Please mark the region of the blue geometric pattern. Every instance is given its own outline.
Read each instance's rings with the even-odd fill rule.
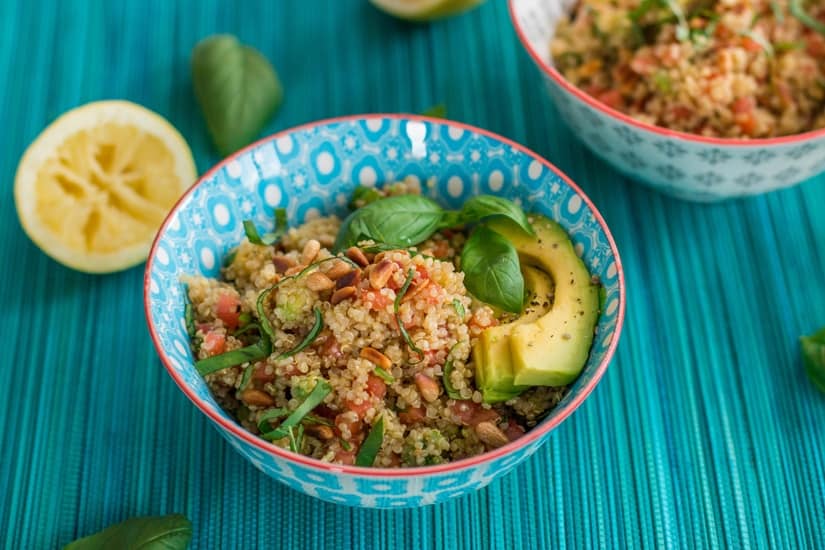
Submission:
[[[261,142],[214,168],[175,208],[160,233],[149,268],[148,300],[151,324],[164,361],[208,413],[230,423],[235,422],[222,411],[195,370],[183,320],[184,301],[180,277],[186,274],[218,275],[223,256],[243,238],[242,220],[252,218],[259,227],[271,223],[275,207],[285,207],[292,226],[321,215],[345,215],[347,202],[356,185],[374,185],[404,178],[418,180],[425,193],[445,206],[456,207],[478,193],[492,193],[515,200],[529,212],[541,213],[556,220],[570,232],[576,250],[605,287],[606,299],[587,367],[561,404],[549,416],[541,426],[553,425],[572,411],[573,405],[596,381],[618,335],[616,329],[623,306],[619,264],[607,233],[584,198],[540,158],[517,146],[453,123],[394,117],[373,117],[318,123]],[[255,445],[216,422],[216,426],[233,447],[261,471],[297,490],[333,502],[366,507],[410,507],[439,502],[481,488],[517,465],[547,440],[550,430],[508,454],[470,466],[432,474],[398,477],[353,474],[310,460],[299,462],[286,458],[289,454],[243,432]]]
[[[820,158],[825,145],[825,134],[801,143],[722,145],[670,136],[623,122],[587,103],[567,90],[551,77],[543,73],[546,86],[561,116],[576,135],[592,152],[626,175],[665,193],[687,200],[708,202],[763,193],[797,184],[825,170],[825,159]],[[544,0],[511,0],[512,12],[532,50],[548,65],[552,65],[550,46],[556,23],[575,2],[568,0],[548,2]],[[610,147],[603,147],[600,139],[593,140],[594,130],[608,137]],[[744,177],[759,165],[759,177]],[[713,172],[713,179],[706,176],[710,168]]]

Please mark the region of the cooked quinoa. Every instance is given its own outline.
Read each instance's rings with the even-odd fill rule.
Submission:
[[[647,123],[690,133],[725,138],[764,138],[796,134],[825,127],[825,2],[809,0],[580,0],[558,26],[550,47],[556,68],[574,85],[609,106]]]
[[[302,422],[300,439],[283,437],[271,443],[328,462],[352,465],[367,436],[381,418],[384,433],[373,465],[379,467],[419,466],[443,463],[481,453],[520,437],[558,403],[568,388],[534,388],[505,403],[486,405],[475,385],[471,347],[484,329],[508,320],[467,294],[463,273],[454,266],[466,236],[461,232],[442,231],[414,249],[369,252],[369,248],[351,249],[336,256],[330,251],[341,223],[336,217],[319,218],[292,229],[274,246],[256,245],[244,239],[232,253],[219,278],[185,277],[192,308],[193,333],[192,344],[197,359],[204,359],[254,344],[260,336],[248,327],[261,323],[256,305],[263,292],[280,282],[263,300],[266,316],[276,334],[269,357],[207,374],[206,381],[219,403],[253,433],[277,428],[286,415],[300,406],[320,383],[332,389]],[[321,313],[323,330],[302,351],[279,359],[279,352],[296,348],[313,329],[316,309]],[[419,353],[413,351],[397,326],[394,303],[412,272],[412,276],[397,313]],[[450,376],[445,386],[444,376],[449,364]],[[445,387],[449,386],[455,398],[448,397]]]

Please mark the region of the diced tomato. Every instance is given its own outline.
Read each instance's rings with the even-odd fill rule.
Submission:
[[[818,59],[825,58],[825,37],[819,34],[812,32],[805,37],[806,51],[813,57]]]
[[[623,104],[623,99],[621,93],[617,90],[608,90],[596,96],[596,99],[608,106],[614,109],[620,109]]]
[[[349,451],[342,449],[337,451],[334,457],[334,462],[336,462],[345,465],[355,465],[356,452],[354,449]]]
[[[736,118],[736,123],[744,134],[748,136],[754,136],[757,128],[757,124],[755,116],[752,114],[746,114],[744,115],[738,115]]]
[[[672,116],[675,120],[680,121],[688,119],[692,115],[692,110],[688,107],[684,105],[674,105],[671,109]]]
[[[745,50],[753,53],[757,53],[763,51],[763,47],[756,41],[749,37],[745,36],[742,39],[742,46]]]
[[[359,420],[353,420],[347,415],[341,413],[335,417],[334,422],[335,430],[339,433],[341,432],[340,427],[342,425],[346,426],[352,438],[353,438],[361,433],[363,428],[363,423]]]
[[[367,391],[373,396],[381,399],[385,396],[387,389],[386,383],[380,377],[370,374],[367,381]]]
[[[364,400],[362,403],[358,404],[353,401],[347,400],[345,403],[345,407],[347,410],[355,412],[359,419],[362,419],[369,408],[373,406],[369,400]]]
[[[327,332],[323,337],[323,341],[321,345],[321,351],[322,357],[331,357],[335,359],[340,359],[343,355],[338,342],[334,335],[330,332]]]
[[[659,64],[649,51],[645,53],[637,53],[629,63],[630,68],[637,74],[645,76],[653,74],[658,68]]]
[[[415,265],[416,274],[413,279],[417,281],[420,280],[430,279],[429,273],[425,267],[420,265]]]
[[[792,105],[794,101],[791,88],[788,83],[784,81],[778,80],[776,83],[776,89],[779,96],[784,106],[788,106]]]
[[[266,367],[266,363],[260,362],[255,365],[255,370],[253,371],[252,378],[253,380],[263,382],[270,382],[274,381],[276,377],[274,370],[267,372]]]
[[[226,343],[224,333],[209,332],[204,336],[204,340],[202,346],[210,356],[218,355],[224,352]]]
[[[513,441],[521,437],[525,433],[525,429],[510,419],[507,429],[504,431],[510,441]]]
[[[756,105],[756,101],[754,97],[750,96],[744,96],[739,98],[738,98],[732,103],[731,107],[734,113],[740,114],[745,113],[750,113],[755,109]]]
[[[392,303],[390,299],[379,291],[377,290],[367,290],[362,293],[362,299],[370,309],[377,310],[382,310]],[[389,281],[393,281],[392,277],[388,282],[389,287]]]
[[[216,315],[224,324],[228,328],[232,330],[236,329],[239,325],[240,305],[240,301],[239,297],[233,294],[223,293],[218,296],[216,307]]]
[[[422,407],[410,407],[398,413],[399,420],[406,425],[413,425],[419,423],[425,419],[425,409]]]
[[[436,241],[432,250],[432,254],[435,258],[442,259],[447,257],[449,250],[449,243],[445,240]]]
[[[466,400],[457,401],[450,406],[453,413],[459,420],[463,424],[469,426],[474,426],[481,422],[488,421],[498,421],[501,417],[494,409],[487,409],[472,401]]]

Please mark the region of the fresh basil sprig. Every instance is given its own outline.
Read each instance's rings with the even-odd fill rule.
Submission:
[[[193,50],[191,64],[194,89],[214,143],[221,154],[226,155],[247,145],[256,139],[283,101],[283,88],[273,67],[265,57],[253,48],[240,43],[235,36],[226,34],[208,37],[197,44]]]
[[[286,233],[287,227],[287,216],[286,209],[282,208],[277,208],[274,215],[275,221],[274,231],[268,232],[261,236],[258,232],[252,220],[244,220],[243,225],[245,233],[249,241],[254,244],[270,246],[275,243]]]
[[[114,548],[129,550],[145,549],[172,550],[183,550],[187,548],[192,536],[192,526],[190,521],[179,513],[160,517],[140,517],[132,518],[111,526],[99,532],[72,542],[65,546],[63,550],[106,550]]]
[[[825,327],[817,332],[809,336],[803,336],[800,340],[804,366],[807,373],[817,388],[825,393]]]
[[[478,222],[491,217],[505,217],[516,223],[521,229],[529,235],[534,235],[535,233],[524,212],[518,205],[511,201],[498,196],[488,195],[479,195],[471,198],[466,201],[459,213],[459,220],[462,225]]]
[[[520,313],[523,307],[524,293],[524,282],[516,249],[510,241],[498,233],[482,225],[477,227],[471,234],[465,244],[461,254],[461,269],[465,275],[464,280],[467,290],[478,299],[508,312]]]

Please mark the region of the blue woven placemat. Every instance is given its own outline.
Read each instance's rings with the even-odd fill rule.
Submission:
[[[0,2],[0,99],[3,134],[0,169],[5,200],[0,201],[0,336],[12,353],[0,366],[0,546],[13,549],[54,548],[132,515],[183,512],[194,521],[194,548],[548,548],[643,547],[822,548],[825,543],[825,396],[817,393],[801,371],[797,337],[825,324],[825,177],[768,196],[718,205],[696,205],[672,200],[627,181],[585,150],[562,124],[510,27],[503,0],[492,0],[468,15],[425,26],[406,25],[380,15],[365,0],[57,2]],[[216,162],[191,93],[187,57],[196,40],[218,31],[232,32],[261,50],[279,70],[288,96],[270,131],[329,116],[363,112],[419,111],[434,103],[446,103],[451,118],[488,128],[527,145],[561,167],[594,199],[615,234],[625,265],[629,300],[623,339],[613,363],[594,394],[535,457],[483,491],[445,504],[407,511],[370,511],[334,506],[299,494],[262,475],[232,450],[173,384],[156,359],[143,322],[141,268],[104,277],[79,274],[50,261],[26,239],[16,219],[11,193],[15,167],[26,145],[59,113],[89,100],[126,97],[168,116],[190,142],[202,171]]]

